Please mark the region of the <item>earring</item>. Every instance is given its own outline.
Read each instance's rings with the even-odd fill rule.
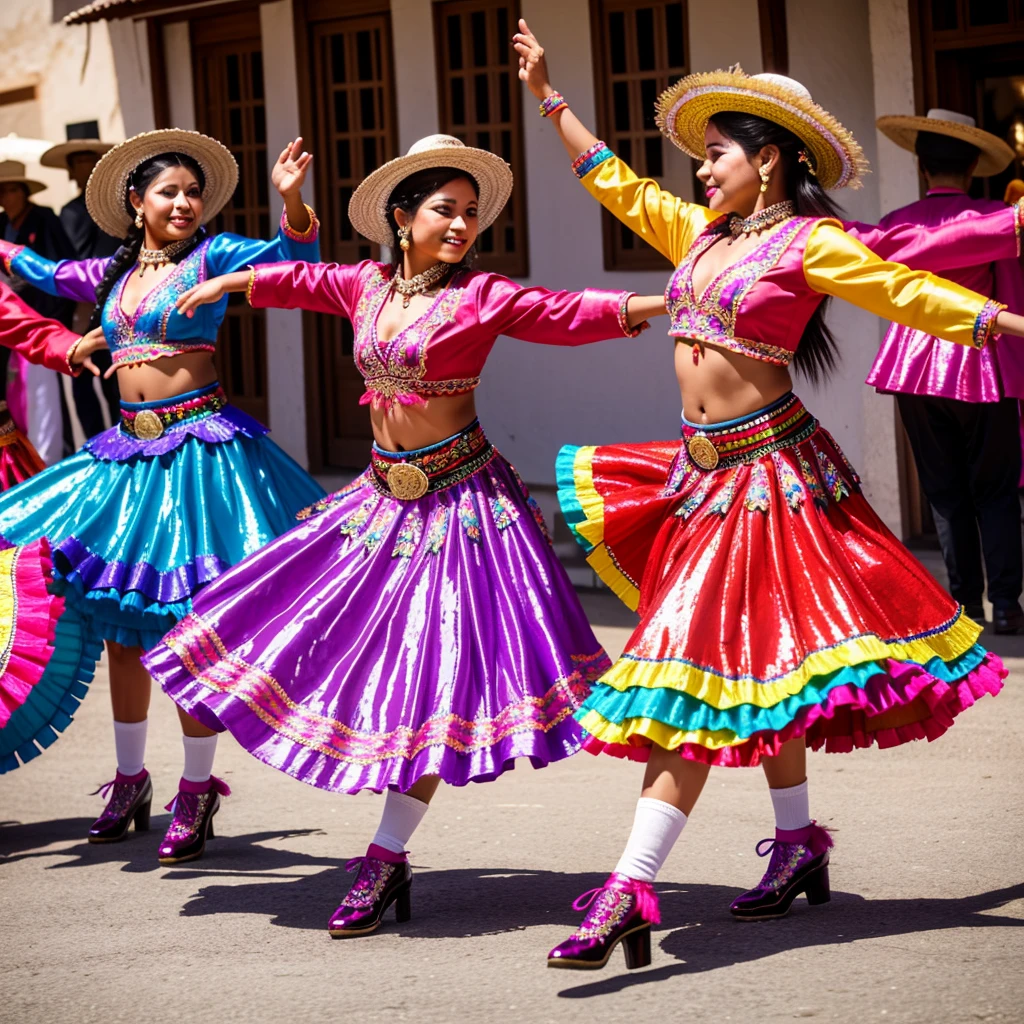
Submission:
[[[411,229],[406,226],[398,229],[399,243],[400,247],[404,252],[408,252],[411,247],[410,237],[411,235]]]
[[[762,193],[766,193],[768,189],[768,185],[770,178],[770,172],[763,164],[759,169],[759,174],[761,179],[760,192]]]
[[[142,229],[143,225],[143,216],[140,208],[137,212],[134,223],[137,229]]]

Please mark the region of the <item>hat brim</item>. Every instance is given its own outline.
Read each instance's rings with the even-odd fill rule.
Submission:
[[[141,163],[165,153],[177,152],[191,157],[203,170],[205,181],[203,196],[203,224],[209,222],[226,206],[237,187],[239,172],[235,158],[222,143],[201,133],[179,129],[163,129],[140,134],[113,147],[98,161],[89,178],[85,192],[87,208],[91,217],[104,232],[118,238],[125,237],[133,221],[126,207],[130,176]]]
[[[833,116],[811,100],[768,80],[758,79],[742,73],[719,70],[687,76],[661,94],[656,105],[656,120],[662,132],[682,150],[699,161],[705,159],[705,133],[709,120],[718,113],[735,112],[751,114],[781,125],[795,134],[807,147],[814,161],[815,174],[822,188],[861,187],[861,176],[868,171],[867,161],[860,146],[849,131]]]
[[[429,168],[452,167],[472,175],[479,187],[477,219],[479,230],[483,231],[494,223],[510,197],[513,185],[512,170],[500,157],[485,150],[469,147],[445,146],[399,157],[386,163],[366,177],[351,196],[348,211],[350,220],[357,231],[365,237],[383,246],[393,246],[393,233],[387,217],[387,204],[396,186],[410,175]]]
[[[42,191],[48,187],[45,183],[23,176],[4,177],[0,175],[0,185],[4,184],[13,183],[21,184],[26,186],[30,196]]]
[[[80,139],[58,144],[45,151],[39,161],[42,166],[58,169],[68,170],[67,160],[70,155],[84,152],[102,156],[115,146],[115,143],[102,141],[97,139]]]
[[[1002,172],[1016,158],[1013,150],[1003,139],[978,127],[941,119],[906,115],[888,115],[877,119],[876,126],[883,134],[901,148],[915,153],[917,134],[922,131],[957,139],[978,148],[981,154],[974,176],[987,177]]]

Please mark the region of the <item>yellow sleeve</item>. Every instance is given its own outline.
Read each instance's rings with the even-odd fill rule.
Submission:
[[[911,270],[903,264],[884,261],[833,223],[822,222],[811,231],[804,255],[803,267],[806,281],[815,291],[843,299],[880,317],[955,343],[981,348],[992,336],[996,317],[1006,306],[929,272]]]
[[[610,154],[580,178],[585,188],[618,219],[675,265],[679,263],[698,235],[711,222],[721,216],[702,206],[687,202],[661,189],[654,179],[639,178],[627,164]]]

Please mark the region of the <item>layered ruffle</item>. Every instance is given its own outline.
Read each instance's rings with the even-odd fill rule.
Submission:
[[[15,430],[12,439],[4,439],[8,441],[0,448],[0,493],[23,482],[46,468],[31,442],[19,431]]]

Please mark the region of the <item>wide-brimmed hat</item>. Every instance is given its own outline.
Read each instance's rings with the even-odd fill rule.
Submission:
[[[104,232],[118,238],[125,236],[133,220],[126,208],[130,177],[136,168],[145,161],[166,153],[181,153],[193,158],[202,169],[205,177],[203,223],[212,220],[229,201],[237,186],[239,171],[235,158],[221,142],[197,132],[179,129],[162,129],[139,134],[113,147],[99,161],[89,177],[85,191],[86,203],[90,216]]]
[[[868,163],[859,144],[837,119],[813,101],[808,90],[796,80],[779,74],[746,75],[737,64],[731,69],[689,75],[662,93],[656,104],[656,120],[663,133],[683,151],[700,160],[705,159],[705,133],[709,120],[720,112],[737,112],[751,114],[779,124],[794,133],[806,146],[811,156],[816,177],[823,188],[860,187],[860,178],[868,169]]]
[[[507,202],[512,190],[513,176],[510,168],[500,157],[485,150],[469,147],[453,136],[438,134],[422,139],[413,144],[406,155],[389,161],[366,177],[352,195],[349,205],[349,217],[356,230],[370,240],[386,246],[393,245],[393,233],[387,217],[388,202],[396,186],[411,174],[431,168],[450,167],[465,171],[475,179],[479,187],[477,220],[481,232],[495,221]]]
[[[94,138],[84,138],[71,140],[53,146],[42,154],[39,161],[42,166],[68,170],[68,159],[71,155],[84,152],[102,156],[114,147],[115,143],[102,141]]]
[[[1006,142],[995,135],[977,127],[974,118],[957,112],[933,107],[926,116],[890,115],[880,117],[876,123],[878,129],[892,141],[905,150],[914,152],[918,133],[922,131],[954,138],[976,147],[981,153],[977,167],[974,172],[975,176],[985,177],[997,174],[1004,170],[1014,158],[1014,151]]]
[[[42,191],[47,187],[44,183],[26,176],[26,167],[24,163],[14,160],[0,161],[0,184],[9,183],[20,183],[26,186],[30,195]]]

